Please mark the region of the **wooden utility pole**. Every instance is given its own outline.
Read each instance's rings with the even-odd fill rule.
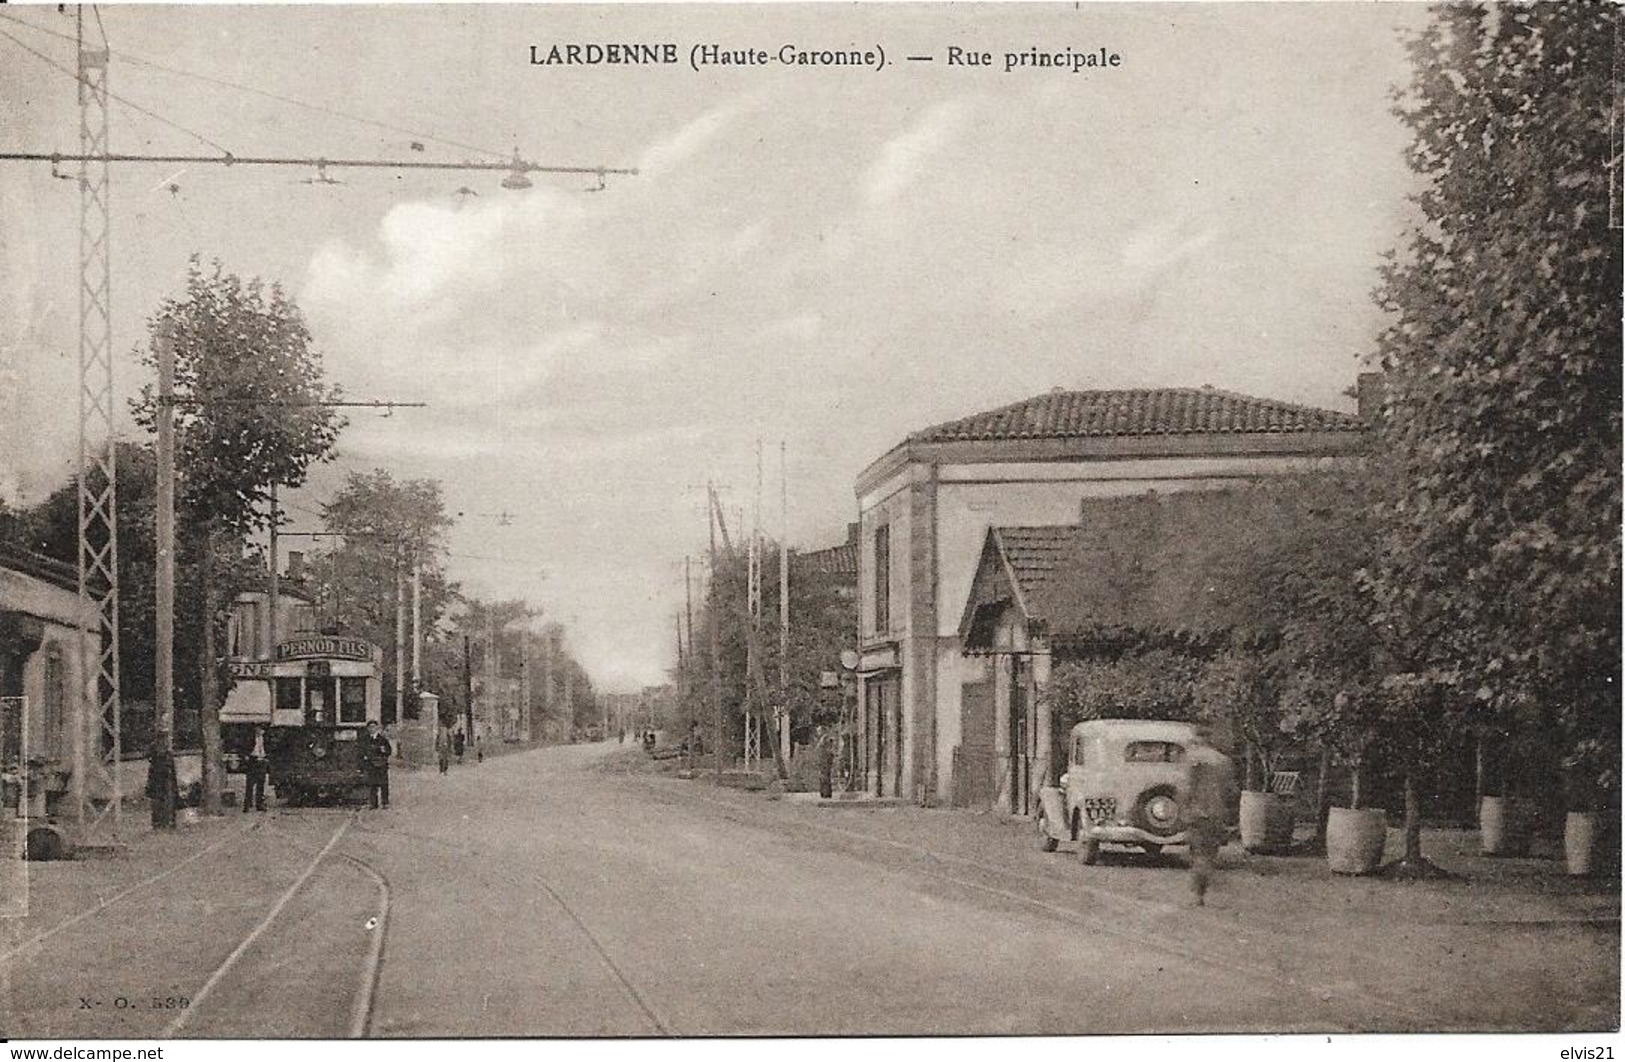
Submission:
[[[406,594],[403,549],[397,542],[395,552],[395,570],[396,598],[394,642],[396,706],[396,723],[405,719],[406,659]]]
[[[528,744],[532,740],[531,703],[530,651],[531,632],[528,628],[521,631],[521,660],[519,716],[519,736],[521,741]]]
[[[155,599],[156,623],[155,648],[155,704],[156,726],[166,750],[172,750],[174,722],[173,675],[174,627],[175,447],[173,415],[174,355],[173,339],[166,327],[157,338],[157,357],[159,382],[156,413],[157,420],[156,537],[157,542]],[[172,821],[173,809],[168,809],[170,814],[166,821]]]
[[[463,667],[465,740],[471,746],[475,738],[474,723],[473,688],[470,636],[465,633],[463,639],[464,656]]]
[[[719,609],[720,602],[718,588],[717,522],[720,518],[720,510],[714,486],[708,483],[707,487],[710,506],[708,514],[709,556],[711,574],[710,599],[707,611],[711,664],[710,682],[715,714],[715,736],[716,746],[714,750],[716,778],[720,785],[722,770],[722,742],[724,731],[724,717],[720,667]]]
[[[791,751],[791,717],[788,691],[789,687],[789,629],[790,615],[788,545],[790,531],[788,521],[788,498],[786,456],[786,443],[781,439],[780,452],[781,474],[781,535],[779,555],[779,604],[780,618],[778,712],[780,751],[781,758],[788,759]]]
[[[280,576],[278,560],[279,548],[279,511],[278,484],[273,481],[270,485],[269,510],[269,554],[267,618],[265,627],[267,643],[265,654],[265,659],[274,659],[278,636],[279,580]]]
[[[421,628],[422,614],[422,575],[419,555],[414,551],[412,563],[411,586],[411,691],[414,696],[422,690],[422,632]]]

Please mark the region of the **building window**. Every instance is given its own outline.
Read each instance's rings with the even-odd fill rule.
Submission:
[[[889,525],[882,525],[874,531],[874,629],[877,634],[889,633],[891,625],[891,611],[890,546]]]
[[[43,739],[37,746],[47,760],[60,760],[63,750],[64,709],[66,698],[66,675],[61,647],[52,643],[46,653],[45,662],[43,715],[40,734]]]

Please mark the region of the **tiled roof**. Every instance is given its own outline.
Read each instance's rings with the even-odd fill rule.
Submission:
[[[1082,526],[1062,526],[1012,527],[996,528],[994,534],[1024,596],[1031,599],[1053,575],[1066,556],[1074,550],[1083,532]]]
[[[0,566],[36,578],[64,589],[77,592],[77,570],[75,566],[43,555],[13,544],[0,542]]]
[[[1352,414],[1243,395],[1210,387],[1128,390],[1052,391],[1017,403],[927,428],[910,436],[910,442],[932,442],[1120,436],[1257,433],[1360,432],[1361,420]]]
[[[837,546],[793,555],[793,563],[800,568],[820,574],[856,578],[859,571],[859,559],[858,546],[854,541]]]

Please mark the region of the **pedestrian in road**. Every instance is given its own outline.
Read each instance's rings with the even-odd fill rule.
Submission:
[[[820,773],[819,794],[822,799],[828,799],[833,796],[834,774],[836,755],[836,738],[833,730],[821,726],[817,743]]]
[[[368,721],[363,741],[362,754],[369,787],[372,809],[389,807],[389,765],[393,747],[377,721]]]
[[[1228,758],[1216,753],[1198,753],[1188,769],[1188,798],[1186,804],[1186,828],[1189,848],[1191,874],[1190,885],[1194,906],[1204,906],[1219,850],[1228,831],[1227,811],[1233,775]]]
[[[168,731],[157,730],[153,734],[148,760],[148,774],[145,791],[150,803],[151,823],[154,829],[176,829],[176,812],[179,796],[178,776]]]
[[[266,748],[266,726],[257,724],[253,730],[253,742],[245,761],[245,783],[242,810],[246,813],[252,808],[260,813],[265,811],[265,786],[268,769],[268,758]]]
[[[450,762],[452,739],[446,727],[440,727],[436,732],[436,745],[439,773],[443,775],[448,773]]]
[[[460,729],[453,731],[452,742],[452,748],[458,764],[462,764],[466,743],[465,733]]]

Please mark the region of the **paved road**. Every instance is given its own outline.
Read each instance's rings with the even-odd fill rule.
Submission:
[[[386,812],[282,811],[199,827],[194,836],[152,840],[175,847],[164,859],[41,867],[31,918],[7,923],[0,972],[8,1034],[24,1036],[609,1036],[872,1033],[1046,1033],[1412,1029],[1528,1024],[1497,1002],[1488,1011],[1448,983],[1430,1000],[1383,989],[1383,977],[1317,960],[1287,966],[1259,958],[1282,951],[1219,912],[1187,912],[1165,901],[1180,892],[1179,869],[1119,868],[1151,888],[1143,897],[1081,887],[1072,863],[977,860],[861,830],[841,812],[803,812],[696,784],[629,776],[602,768],[609,747],[551,748],[397,778],[397,806]],[[1617,933],[1576,930],[1559,949],[1592,948],[1604,988],[1617,971]],[[52,890],[52,878],[104,874],[91,893],[108,906],[85,915],[85,888]],[[1508,949],[1504,979],[1515,993],[1521,976]],[[1523,956],[1529,941],[1506,939]]]

